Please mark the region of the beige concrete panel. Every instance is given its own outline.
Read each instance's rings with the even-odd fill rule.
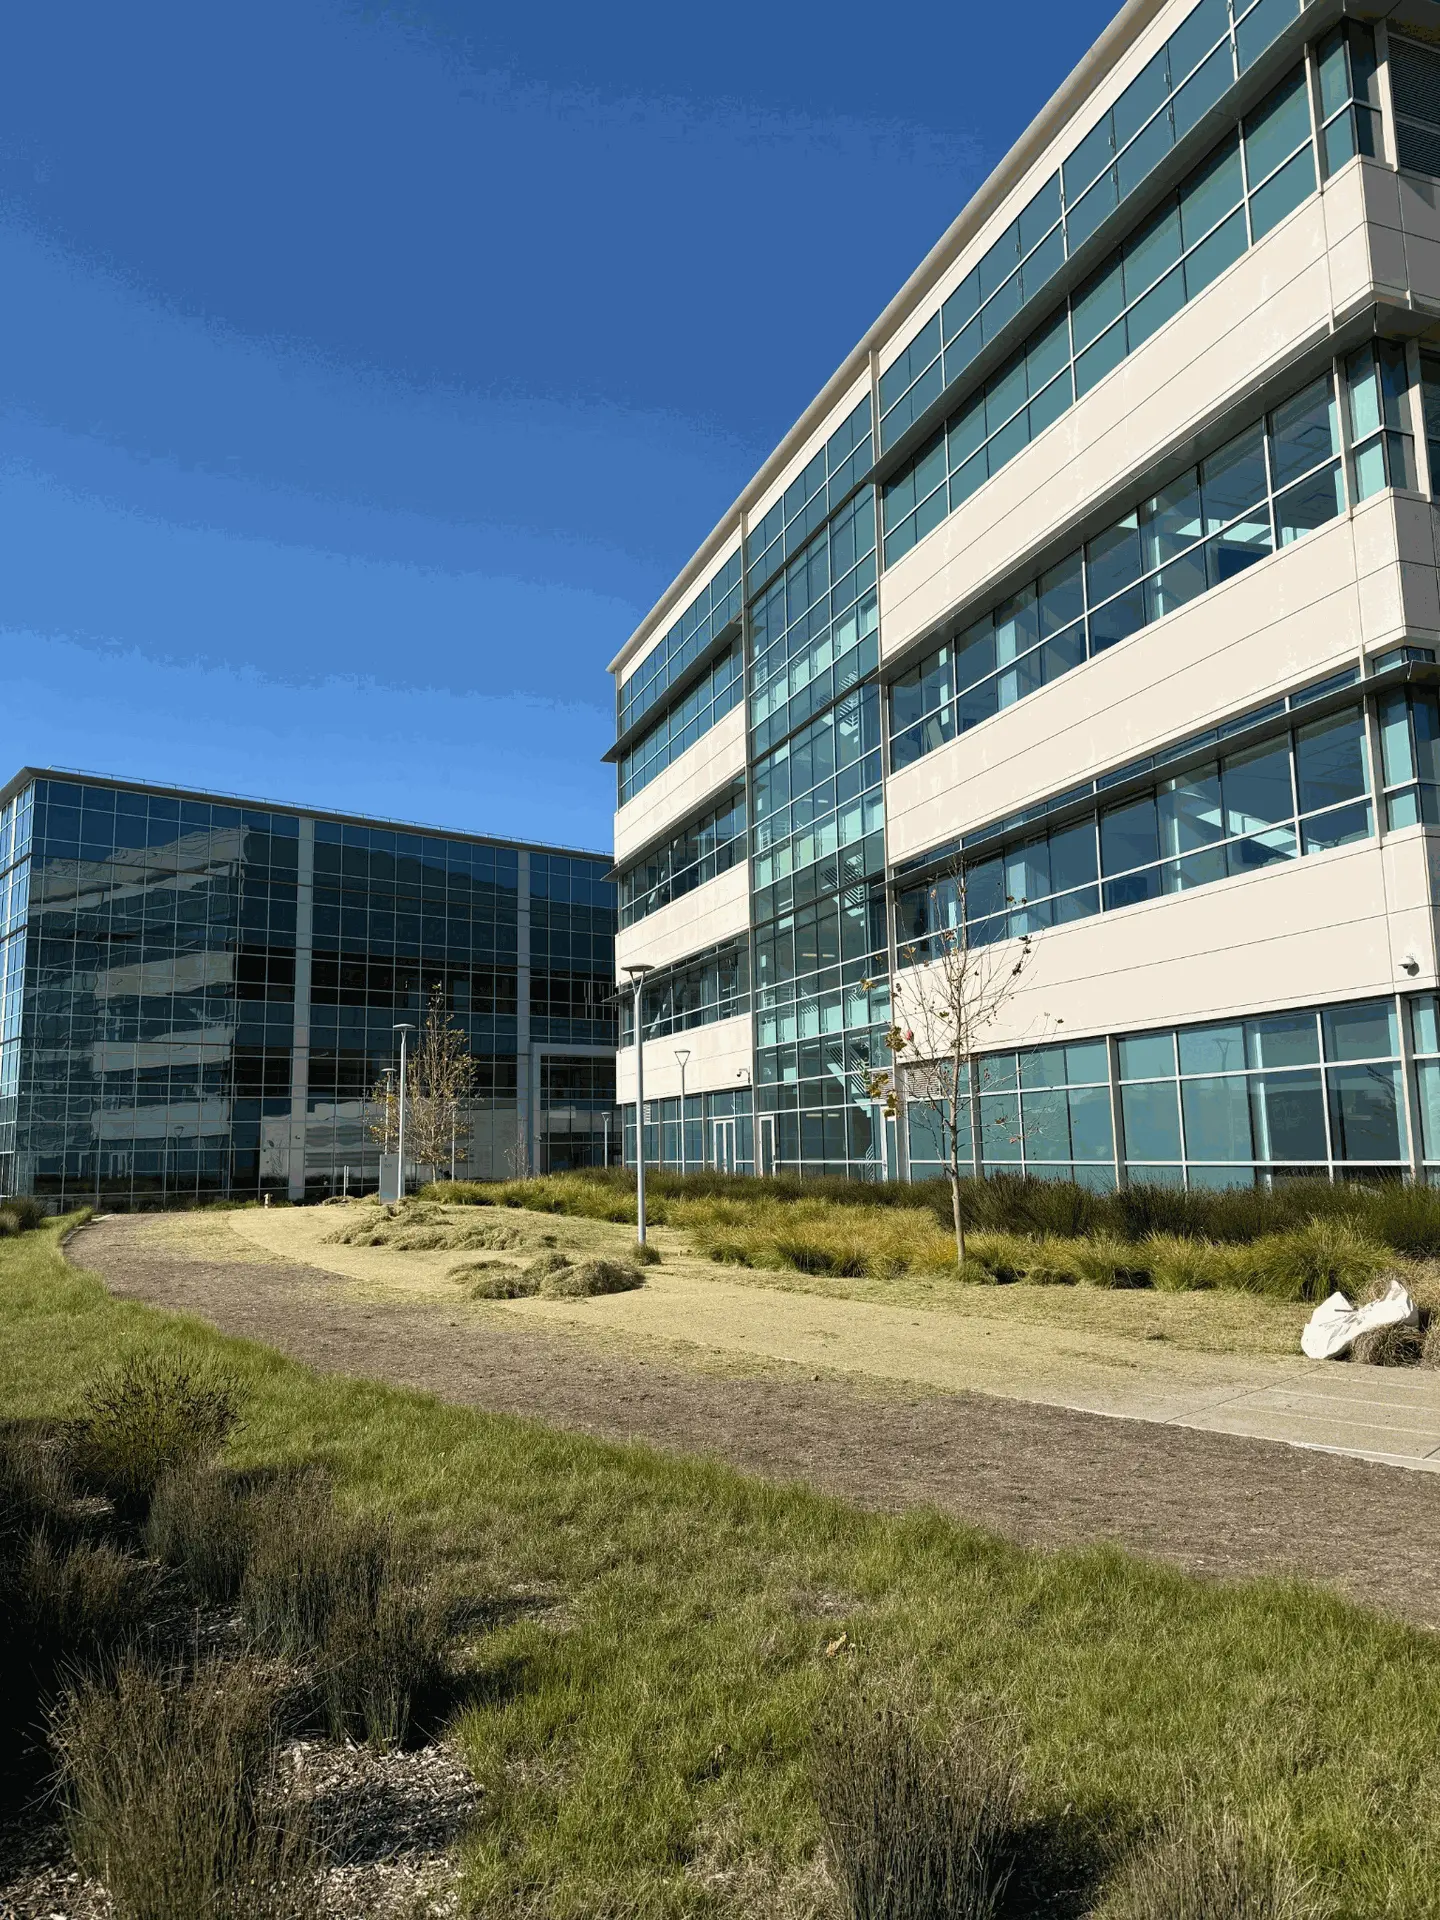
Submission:
[[[748,1014],[645,1042],[645,1101],[679,1098],[680,1076],[675,1049],[689,1049],[685,1073],[687,1095],[734,1090],[748,1086],[751,1066],[751,1022]],[[635,1102],[635,1050],[633,1045],[617,1053],[617,1101],[622,1104]]]
[[[682,591],[673,592],[652,611],[645,640],[627,661],[621,678],[622,682],[632,677],[644,660],[664,638],[669,630],[710,580],[740,548],[739,520],[737,515],[735,529],[720,549],[703,578],[694,581]]]
[[[1139,476],[1175,444],[1223,412],[1226,400],[1328,329],[1330,306],[1322,202],[1309,201],[1166,325],[881,577],[881,641],[887,658],[936,623],[946,612],[1013,568],[1041,542],[1056,537],[1129,475]]]
[[[616,934],[616,978],[623,978],[624,965],[642,961],[660,967],[748,930],[748,866],[742,863]]]
[[[1037,935],[1034,961],[995,1033],[996,1046],[1125,1031],[1385,994],[1414,984],[1392,958],[1382,853],[1375,842],[1317,855]]]
[[[1397,174],[1396,179],[1396,194],[1401,224],[1407,235],[1414,241],[1440,244],[1440,189],[1435,182],[1409,174]]]
[[[1440,579],[1433,564],[1402,562],[1399,569],[1401,614],[1402,622],[1408,633],[1420,629],[1432,635],[1440,630]]]
[[[900,861],[1114,766],[1356,660],[1360,642],[1359,598],[1349,524],[1340,520],[1266,560],[891,776],[887,788],[888,853]]]
[[[868,397],[870,384],[868,373],[853,382],[844,395],[829,411],[821,424],[816,427],[770,486],[749,510],[749,524],[753,527],[770,509],[809,462],[861,401]],[[912,326],[905,339],[918,330],[918,326]]]
[[[1403,230],[1404,225],[1399,187],[1401,178],[1384,162],[1362,156],[1349,163],[1360,175],[1366,220],[1396,232]],[[1328,196],[1333,183],[1326,182],[1325,192]]]
[[[620,809],[615,814],[614,840],[616,861],[625,862],[634,851],[701,809],[708,798],[719,794],[745,771],[745,706],[743,701]]]

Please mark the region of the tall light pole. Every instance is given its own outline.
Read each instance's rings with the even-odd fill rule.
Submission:
[[[405,1193],[405,1144],[406,1088],[407,1084],[406,1063],[407,1034],[415,1029],[411,1023],[396,1023],[392,1029],[400,1034],[399,1096],[398,1123],[398,1195],[403,1200]]]
[[[683,1176],[687,1171],[685,1070],[690,1056],[690,1049],[676,1049],[674,1056],[679,1066],[680,1078],[680,1170]]]
[[[643,1246],[646,1241],[643,1058],[642,990],[645,978],[654,970],[650,963],[635,963],[624,967],[632,982],[634,1013],[633,1024],[637,1058],[636,1066],[637,1170],[637,1243]]]

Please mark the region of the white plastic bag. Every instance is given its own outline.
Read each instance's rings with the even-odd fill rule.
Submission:
[[[1360,1334],[1390,1325],[1415,1325],[1419,1319],[1416,1304],[1400,1280],[1392,1279],[1387,1291],[1381,1299],[1355,1307],[1343,1293],[1335,1292],[1316,1308],[1301,1337],[1302,1352],[1308,1357],[1316,1359],[1334,1358],[1344,1353]]]

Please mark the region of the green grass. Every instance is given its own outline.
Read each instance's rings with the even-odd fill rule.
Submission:
[[[105,1293],[97,1281],[62,1265],[51,1230],[0,1242],[0,1410],[10,1417],[70,1415],[91,1375],[142,1354],[226,1367],[247,1389],[246,1419],[226,1451],[235,1469],[325,1467],[341,1500],[440,1550],[511,1597],[511,1611],[483,1642],[479,1697],[462,1712],[458,1734],[485,1787],[483,1823],[465,1848],[470,1911],[554,1919],[817,1913],[819,1823],[812,1783],[811,1736],[843,1687],[901,1679],[955,1719],[993,1711],[1015,1729],[1034,1813],[1124,1852],[1176,1804],[1264,1824],[1315,1880],[1335,1920],[1440,1915],[1440,1648],[1429,1638],[1297,1585],[1212,1586],[1105,1551],[1044,1555],[1015,1548],[931,1514],[872,1516],[800,1490],[763,1485],[715,1465],[571,1437],[372,1384],[314,1375],[267,1350]]]

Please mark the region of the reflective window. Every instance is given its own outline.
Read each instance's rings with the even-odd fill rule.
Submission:
[[[894,683],[891,694],[891,760],[897,770],[1091,657],[1245,570],[1257,560],[1338,515],[1345,507],[1334,382],[1326,375],[1202,462],[1147,498],[1034,583],[952,638]]]

